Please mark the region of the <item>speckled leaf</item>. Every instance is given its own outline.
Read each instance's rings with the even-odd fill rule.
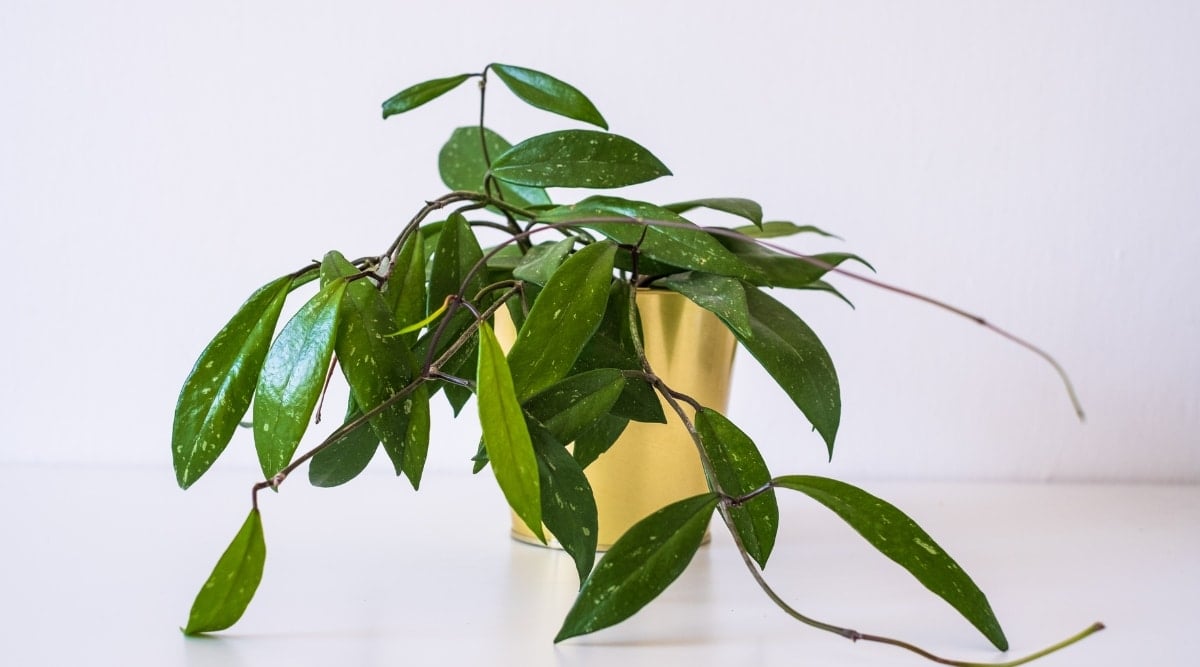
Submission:
[[[195,599],[183,632],[192,635],[226,629],[238,621],[253,597],[260,582],[265,561],[266,550],[260,515],[258,509],[252,509],[244,523],[218,562]]]
[[[690,272],[683,274],[679,274],[657,281],[655,285],[681,294],[696,304],[718,316],[729,328],[745,336],[752,335],[745,292],[741,282],[735,278],[696,272]]]
[[[772,480],[763,457],[751,439],[734,424],[718,412],[705,408],[697,413],[694,423],[721,490],[729,496],[743,496],[763,487]],[[743,503],[729,506],[729,513],[743,545],[761,568],[765,566],[776,541],[779,519],[778,504],[773,490],[769,490]]]
[[[444,183],[452,189],[484,193],[484,183],[488,170],[487,161],[484,155],[478,126],[458,127],[440,150],[438,159],[439,173]],[[501,196],[508,203],[523,207],[549,204],[551,200],[544,189],[498,181]],[[488,155],[493,160],[511,148],[511,144],[498,134],[484,127],[484,136],[487,143]]]
[[[610,448],[622,434],[629,423],[629,419],[610,414],[602,417],[574,440],[573,456],[580,466],[586,468]]]
[[[270,341],[292,281],[290,276],[277,279],[256,291],[241,307],[202,352],[185,382],[178,398],[172,432],[172,456],[178,483],[185,490],[208,470],[225,449],[242,418],[249,408],[256,384],[269,347]]]
[[[590,130],[564,130],[536,136],[520,143],[494,158],[491,173],[499,180],[521,185],[540,187],[614,188],[641,183],[671,174],[670,170],[645,148],[622,136]]]
[[[536,456],[538,461],[543,522],[564,549],[574,559],[581,584],[593,567],[597,546],[597,509],[592,489],[581,467],[561,443],[545,428],[535,423],[529,426]]]
[[[612,546],[585,582],[556,637],[555,642],[612,626],[630,617],[664,591],[687,567],[700,545],[718,500],[717,495],[709,493],[678,501],[650,515],[633,526]]]
[[[479,417],[486,449],[494,475],[510,506],[535,535],[545,542],[542,526],[541,496],[538,465],[528,428],[514,390],[513,379],[502,349],[490,326],[481,322],[479,329],[479,349],[477,391]]]
[[[841,238],[812,225],[799,225],[786,221],[768,221],[759,226],[747,226],[739,227],[734,230],[751,237],[766,239],[782,237],[805,233],[813,233],[823,237],[840,239]]]
[[[608,129],[608,125],[591,101],[576,88],[550,75],[534,70],[510,65],[492,64],[491,69],[515,95],[532,106],[570,118]]]
[[[513,270],[513,277],[525,281],[541,286],[545,285],[574,247],[575,240],[571,238],[566,238],[556,242],[535,246],[525,255],[523,259]]]
[[[393,314],[397,330],[421,321],[426,315],[427,296],[426,291],[426,255],[423,233],[414,233],[402,246],[385,284],[382,294],[388,307]],[[409,348],[414,344],[418,335],[416,331],[399,337]]]
[[[910,518],[891,504],[849,484],[828,478],[796,475],[777,478],[774,482],[776,486],[802,492],[834,511],[880,552],[903,567],[932,592],[945,600],[969,621],[998,649],[1003,651],[1008,649],[1008,641],[986,597],[966,573],[933,539]]]
[[[333,352],[339,324],[340,305],[347,287],[347,280],[338,279],[326,285],[290,319],[272,345],[265,360],[257,386],[253,408],[253,424],[255,445],[264,476],[270,478],[289,463],[305,431],[323,386]]]
[[[382,113],[384,120],[394,115],[406,112],[416,108],[452,90],[470,78],[471,74],[462,74],[453,76],[426,81],[412,86],[401,91],[382,103]]]
[[[524,400],[566,376],[580,353],[599,325],[604,313],[612,276],[615,246],[606,242],[598,242],[584,247],[566,260],[538,296],[508,355],[518,398]]]
[[[754,201],[742,198],[705,198],[670,204],[663,207],[681,214],[697,208],[706,208],[727,213],[747,219],[757,226],[762,227],[763,212],[761,205]]]
[[[822,253],[811,255],[815,262],[798,257],[783,254],[760,246],[749,240],[721,237],[719,241],[733,252],[741,262],[757,270],[759,276],[750,278],[750,282],[761,285],[790,288],[803,288],[825,275],[829,270],[827,266],[836,266],[846,261],[855,261],[873,270],[869,263],[856,255],[849,253]]]
[[[523,406],[528,414],[546,427],[560,443],[572,442],[591,425],[607,413],[621,394],[626,382],[620,371],[615,369],[597,369],[569,377],[553,385],[527,400]]]
[[[346,434],[315,455],[308,464],[308,475],[310,483],[314,486],[326,488],[338,486],[354,479],[366,468],[379,448],[380,441],[369,424],[364,424]],[[363,413],[358,407],[351,396],[348,401],[347,412],[342,424],[347,424],[361,417]]]
[[[832,456],[834,441],[840,420],[840,387],[832,360],[817,336],[801,319],[785,306],[756,288],[745,286],[753,336],[746,337],[734,331],[740,342],[760,363],[798,407],[825,441],[829,455]]]
[[[483,252],[477,239],[462,214],[452,213],[442,226],[438,237],[429,280],[429,297],[427,309],[431,312],[442,306],[447,296],[458,293],[465,281],[464,296],[470,300],[484,287],[483,276],[479,271],[467,280],[473,266],[483,258]],[[468,380],[473,379],[477,352],[475,339],[473,338],[441,370]],[[437,354],[444,352],[475,319],[464,308],[454,315],[438,345]],[[471,395],[468,389],[455,385],[445,385],[444,390],[456,416]],[[416,353],[418,358],[423,358],[430,338],[427,334],[423,344],[418,344]]]

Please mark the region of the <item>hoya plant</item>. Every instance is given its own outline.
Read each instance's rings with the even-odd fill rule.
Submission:
[[[177,482],[186,490],[214,465],[240,425],[250,428],[264,479],[253,485],[251,512],[194,600],[184,631],[191,636],[233,626],[252,599],[264,568],[265,546],[258,492],[278,489],[304,465],[311,483],[325,488],[352,481],[382,447],[395,472],[418,489],[430,444],[430,402],[441,396],[458,416],[473,395],[483,436],[473,469],[488,467],[516,516],[543,542],[547,528],[576,563],[581,587],[555,642],[624,622],[668,587],[689,564],[714,516],[729,532],[751,575],[773,602],[800,622],[850,638],[891,644],[947,664],[969,664],[940,658],[906,642],[830,625],[801,614],[773,592],[764,576],[780,520],[776,492],[802,493],[832,511],[956,610],[996,648],[1007,651],[1008,641],[984,594],[940,545],[898,508],[850,484],[807,474],[773,475],[752,439],[726,416],[666,383],[647,360],[636,306],[641,290],[675,291],[716,316],[789,397],[832,454],[841,412],[839,383],[831,358],[815,334],[798,315],[771,295],[774,288],[820,291],[845,299],[825,278],[836,273],[907,293],[840,267],[847,262],[867,263],[849,252],[802,254],[775,244],[772,238],[797,234],[813,239],[831,236],[815,227],[765,219],[760,205],[745,198],[712,197],[662,204],[603,194],[556,202],[547,188],[610,190],[668,176],[670,170],[639,142],[608,132],[605,118],[577,88],[538,70],[492,63],[481,71],[427,81],[404,89],[383,103],[384,119],[419,108],[470,80],[479,83],[479,124],[452,130],[438,157],[438,170],[449,192],[424,201],[381,251],[354,259],[336,250],[268,282],[251,295],[202,352],[185,382],[176,407],[171,446]],[[708,482],[707,492],[664,506],[629,529],[597,562],[597,509],[584,469],[608,449],[631,420],[665,422],[663,405],[677,416],[695,444]],[[586,125],[538,135],[513,144],[485,124],[485,102],[492,76],[528,105]],[[325,438],[300,451],[316,406],[336,374],[350,386],[344,423]],[[493,329],[501,308],[516,326],[515,343],[503,350]],[[699,226],[686,216],[700,208],[728,218],[726,226]],[[1059,649],[1100,629],[1099,623],[1079,634],[1013,664]],[[307,299],[280,329],[279,320],[288,299]],[[1053,361],[1036,348],[960,310],[917,296],[974,319]]]

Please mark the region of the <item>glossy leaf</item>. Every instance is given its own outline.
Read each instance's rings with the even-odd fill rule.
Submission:
[[[401,247],[383,289],[383,297],[394,318],[397,329],[406,327],[422,320],[426,313],[427,298],[426,289],[426,254],[424,244],[424,235],[415,232]],[[400,340],[410,348],[417,340],[417,332],[401,335]]]
[[[822,280],[816,280],[798,289],[827,292],[831,294],[845,303],[853,309],[855,307],[853,303],[830,283]]]
[[[706,408],[697,412],[694,423],[721,490],[728,495],[736,497],[746,495],[763,487],[772,480],[761,453],[749,437],[719,412]],[[729,513],[742,544],[761,568],[765,566],[775,543],[779,521],[778,504],[773,490],[768,490],[743,503],[729,506]]]
[[[597,547],[597,509],[592,489],[581,467],[561,443],[545,428],[533,423],[530,428],[534,449],[538,462],[543,522],[564,549],[574,560],[581,584],[594,565]]]
[[[671,290],[684,296],[694,303],[718,316],[729,328],[745,336],[752,335],[745,292],[741,282],[735,278],[695,272],[681,273],[655,282],[656,286]]]
[[[605,555],[585,582],[554,641],[556,642],[614,625],[631,616],[659,595],[684,571],[699,547],[718,500],[717,495],[709,493],[678,501],[650,515],[630,528]]]
[[[439,152],[438,162],[440,175],[444,183],[452,189],[484,193],[484,182],[488,172],[487,160],[484,155],[478,126],[458,127]],[[502,198],[509,203],[524,208],[551,203],[545,189],[499,181],[499,190]],[[487,143],[488,156],[493,160],[511,148],[511,144],[500,135],[484,127],[484,139]]]
[[[757,278],[749,279],[756,284],[789,288],[803,288],[824,276],[830,269],[848,261],[855,261],[873,270],[873,267],[862,258],[850,253],[822,253],[811,255],[812,261],[803,258],[784,254],[757,245],[753,241],[722,237],[719,242],[729,248],[741,262],[757,270]]]
[[[368,465],[379,448],[380,441],[369,424],[363,424],[343,436],[315,455],[308,464],[308,474],[310,483],[314,486],[328,488],[341,485],[357,477]],[[349,400],[346,414],[343,424],[347,424],[360,418],[363,414],[351,396]]]
[[[289,320],[269,350],[257,386],[253,408],[253,424],[255,445],[264,475],[269,478],[288,465],[306,429],[316,403],[322,391],[337,337],[341,302],[347,287],[347,281],[339,279],[326,285]]]
[[[543,425],[560,443],[570,443],[609,411],[624,389],[625,380],[621,372],[615,369],[596,369],[566,378],[525,401],[524,408],[527,413]]]
[[[468,280],[471,270],[484,256],[479,243],[462,214],[454,213],[445,222],[438,237],[429,280],[429,295],[428,308],[430,312],[443,305],[447,296],[457,294],[462,286],[465,298],[472,299],[484,286],[482,274],[477,272]],[[441,369],[447,373],[469,380],[474,378],[477,353],[476,341],[474,337]],[[462,308],[453,317],[439,342],[435,357],[447,350],[453,343],[472,323],[475,318]],[[471,395],[469,389],[449,384],[443,388],[456,416]],[[430,335],[416,349],[418,358],[424,358]]]
[[[184,634],[192,635],[226,629],[238,621],[252,599],[261,580],[266,552],[260,514],[257,509],[252,509],[242,526],[221,557],[195,599],[189,614],[189,619],[183,630]]]
[[[508,355],[518,398],[523,400],[544,389],[567,375],[579,354],[598,327],[603,316],[612,276],[615,247],[609,243],[594,243],[581,249],[565,261],[544,288],[533,305]]]
[[[459,75],[426,81],[407,88],[394,95],[383,103],[382,108],[383,119],[387,119],[391,116],[412,110],[454,89],[470,78],[471,74],[461,74]]]
[[[981,632],[999,650],[1008,650],[1008,641],[984,594],[954,560],[922,529],[910,518],[891,504],[849,484],[828,478],[796,475],[776,478],[775,486],[803,492],[835,512],[880,552],[903,567],[931,591],[948,602]]]
[[[734,230],[747,236],[764,239],[783,237],[805,233],[813,233],[823,237],[839,239],[841,238],[812,225],[799,225],[786,221],[767,221],[758,226],[747,226],[739,227]]]
[[[746,286],[746,293],[751,323],[752,336],[744,336],[734,331],[742,345],[752,354],[799,408],[825,441],[829,455],[832,456],[834,441],[840,420],[841,403],[839,382],[831,358],[814,332],[791,310],[757,288]]]
[[[547,283],[574,247],[575,240],[571,238],[566,238],[553,243],[535,246],[525,255],[523,260],[513,269],[513,277],[517,279],[543,286]]]
[[[402,468],[415,489],[418,489],[426,461],[430,440],[431,418],[429,399],[429,392],[426,385],[422,384],[416,388],[408,400],[402,403],[408,411],[408,425],[403,453]]]
[[[754,201],[742,198],[705,198],[675,203],[666,205],[665,208],[681,214],[697,208],[705,208],[720,211],[744,218],[761,227],[763,222],[763,213],[761,205]]]
[[[581,467],[585,468],[592,463],[612,446],[622,434],[629,423],[629,419],[610,414],[602,417],[585,431],[575,438],[572,455]]]
[[[541,496],[538,465],[525,419],[514,391],[513,379],[502,349],[490,326],[481,322],[479,329],[479,350],[477,390],[479,417],[488,456],[497,481],[510,506],[535,535],[545,542],[542,526]]]
[[[532,106],[570,118],[608,129],[608,125],[591,101],[576,88],[550,75],[530,69],[509,65],[493,64],[489,67],[515,95]]]
[[[491,173],[499,180],[520,185],[547,187],[616,188],[648,181],[671,174],[670,170],[645,148],[622,136],[589,130],[564,130],[536,136],[520,143],[494,158]]]
[[[290,276],[277,279],[256,291],[239,309],[202,352],[184,383],[176,405],[172,435],[173,464],[180,487],[186,489],[208,470],[225,449],[242,418],[249,408],[256,384],[277,322],[292,281]]]

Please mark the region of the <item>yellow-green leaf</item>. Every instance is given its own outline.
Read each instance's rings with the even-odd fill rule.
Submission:
[[[259,510],[255,508],[251,512],[231,543],[221,557],[195,599],[183,632],[190,635],[227,629],[240,619],[251,600],[261,580],[265,560],[266,550]]]

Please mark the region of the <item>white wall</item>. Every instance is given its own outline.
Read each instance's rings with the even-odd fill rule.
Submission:
[[[589,93],[614,128],[653,149],[677,174],[633,193],[660,200],[716,195],[755,197],[775,217],[822,225],[847,239],[800,249],[851,249],[874,261],[882,279],[946,298],[1046,347],[1071,371],[1089,413],[1087,424],[1077,424],[1053,372],[1033,356],[970,324],[910,301],[841,280],[857,312],[813,295],[788,297],[826,340],[844,383],[844,421],[833,465],[784,398],[746,356],[739,365],[731,416],[759,440],[776,472],[814,471],[856,477],[1190,481],[1200,480],[1200,305],[1194,291],[1200,242],[1200,5],[1190,2],[676,2],[534,3],[117,2],[5,1],[0,8],[0,229],[8,280],[3,302],[0,461],[154,465],[169,470],[169,424],[178,387],[204,343],[254,287],[334,247],[353,255],[379,252],[418,203],[443,191],[434,169],[436,150],[453,125],[473,123],[476,97],[468,86],[409,117],[380,121],[378,103],[405,85],[501,61],[544,69]],[[490,100],[493,127],[515,139],[560,126],[553,117],[509,103],[499,88]],[[433,466],[458,466],[474,449],[473,426],[438,425]],[[249,439],[239,439],[229,465],[250,465]]]

